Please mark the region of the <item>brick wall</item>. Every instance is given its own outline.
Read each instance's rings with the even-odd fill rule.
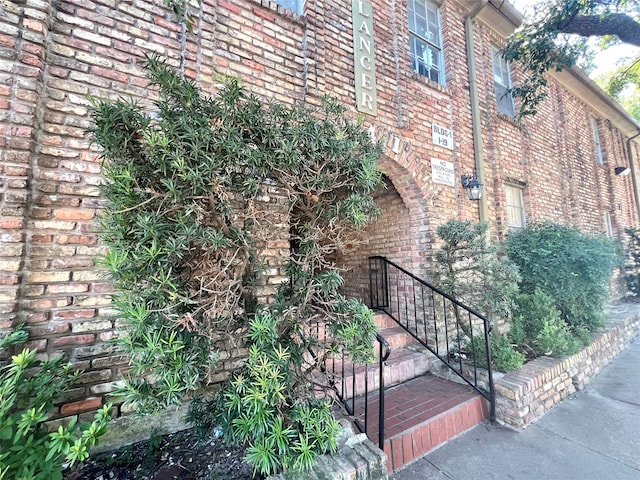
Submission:
[[[356,247],[351,251],[346,252],[337,259],[337,263],[348,270],[343,274],[344,282],[343,293],[348,296],[358,298],[369,304],[369,288],[368,257],[383,254],[390,260],[410,270],[412,269],[411,260],[403,249],[411,244],[411,213],[404,203],[401,196],[390,181],[386,178],[385,187],[374,196],[381,210],[381,215],[375,223],[367,227],[363,236],[366,243]]]
[[[205,0],[193,10],[194,30],[182,41],[182,29],[175,23],[160,0],[128,2],[71,0],[64,2],[29,0],[4,2],[0,23],[0,296],[0,330],[16,322],[26,322],[41,359],[66,354],[86,372],[81,383],[60,406],[60,416],[96,408],[116,382],[127,361],[107,342],[114,334],[109,288],[92,262],[102,252],[96,220],[105,202],[99,197],[100,161],[85,132],[90,125],[88,95],[99,98],[130,97],[146,105],[151,97],[141,65],[147,53],[157,52],[198,82],[206,93],[215,91],[219,74],[240,76],[251,91],[269,100],[318,102],[326,93],[340,98],[355,116],[352,28],[349,2],[308,0],[301,18],[271,2],[255,0]],[[465,58],[464,16],[469,8],[468,1],[445,0],[440,7],[447,86],[438,85],[410,71],[406,4],[374,0],[374,29],[379,116],[364,118],[365,124],[384,147],[380,165],[390,181],[390,188],[379,197],[383,212],[379,221],[369,228],[369,245],[344,255],[344,264],[363,271],[367,254],[385,254],[428,280],[432,253],[437,246],[435,227],[452,218],[477,220],[479,205],[466,199],[457,179],[474,168],[468,69]],[[494,236],[505,235],[504,183],[514,179],[524,182],[527,218],[571,224],[590,231],[603,231],[604,212],[610,212],[615,235],[638,221],[631,177],[614,177],[613,166],[627,164],[626,140],[616,123],[605,118],[558,79],[550,78],[550,96],[537,117],[518,124],[496,113],[490,46],[504,41],[488,26],[476,21],[474,45],[478,63],[483,150],[486,162],[486,195]],[[457,181],[454,187],[432,182],[431,158],[453,162]],[[434,124],[454,131],[455,150],[434,146],[430,130]],[[590,118],[600,119],[600,137],[606,154],[604,165],[597,165]],[[285,234],[274,237],[271,253],[284,255],[289,245]],[[347,275],[351,291],[366,297],[366,280],[353,285]],[[636,141],[631,144],[637,158],[640,152]],[[274,259],[274,283],[280,273]]]

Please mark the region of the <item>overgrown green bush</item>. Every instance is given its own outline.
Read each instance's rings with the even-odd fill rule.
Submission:
[[[463,303],[483,312],[490,317],[498,317],[509,320],[518,291],[519,274],[517,268],[506,256],[498,244],[489,244],[487,237],[488,225],[467,221],[451,220],[437,228],[437,233],[444,243],[435,256],[437,281],[444,291]],[[523,356],[515,350],[508,336],[495,334],[489,336],[492,366],[501,371],[510,371],[520,368],[524,360]],[[454,311],[460,327],[465,333],[473,338],[470,347],[478,366],[487,368],[484,335],[470,335],[467,324],[459,320],[460,311],[456,307]]]
[[[437,228],[438,237],[445,242],[435,254],[437,282],[443,289],[463,303],[472,306],[487,315],[508,318],[514,305],[514,299],[518,291],[518,282],[520,278],[517,267],[506,256],[499,244],[490,244],[487,240],[487,224],[468,221],[451,220]]]
[[[636,228],[624,229],[627,236],[625,262],[625,278],[628,290],[634,297],[640,297],[640,229]]]
[[[508,335],[504,334],[500,335],[490,335],[489,339],[492,367],[502,372],[507,372],[517,370],[522,366],[525,360],[525,356],[517,350]],[[486,348],[484,338],[480,336],[475,336],[472,341],[470,347],[473,354],[479,367],[486,368]]]
[[[361,303],[345,299],[338,291],[343,279],[331,260],[336,252],[357,243],[359,230],[379,212],[371,194],[382,184],[376,164],[381,149],[371,141],[362,125],[345,118],[343,107],[328,98],[320,108],[264,102],[244,90],[237,79],[229,79],[213,97],[204,97],[192,81],[184,80],[155,57],[148,58],[147,70],[158,97],[151,112],[130,101],[109,102],[94,100],[94,138],[102,149],[106,182],[101,190],[110,203],[101,219],[102,237],[110,252],[101,260],[118,292],[114,302],[125,327],[118,342],[133,364],[120,395],[143,410],[158,409],[181,401],[186,394],[194,398],[195,417],[205,431],[217,417],[224,421],[226,439],[249,442],[248,459],[257,470],[268,475],[282,467],[304,469],[316,454],[332,448],[335,429],[325,404],[316,402],[313,377],[329,354],[346,354],[358,360],[370,360],[376,329],[372,313]],[[257,291],[265,273],[276,268],[265,264],[264,253],[276,232],[289,231],[290,249],[284,278],[270,304],[262,300]],[[225,385],[217,399],[198,398],[218,370],[218,352],[244,345],[247,339],[250,353],[248,363]],[[211,407],[219,407],[225,415],[210,414]]]
[[[36,362],[36,350],[25,349],[11,357],[11,362],[0,369],[0,480],[61,480],[64,463],[72,465],[88,458],[90,448],[98,443],[98,438],[105,434],[110,415],[111,405],[106,405],[97,413],[93,422],[89,424],[78,424],[75,416],[67,426],[61,426],[55,431],[49,432],[44,425],[55,399],[77,381],[79,373],[72,370],[72,364],[65,364],[62,358],[50,361]],[[0,340],[0,357],[23,344],[27,339],[27,333],[21,329],[17,329]]]
[[[509,335],[514,343],[518,345],[519,349],[531,357],[547,354],[561,355],[569,355],[577,352],[580,347],[580,343],[563,320],[553,298],[537,288],[533,294],[522,294],[518,297],[512,325]]]
[[[591,331],[603,325],[604,315],[604,307],[609,297],[609,283],[614,269],[620,262],[616,244],[602,235],[596,236],[587,235],[574,228],[551,223],[531,224],[521,231],[510,234],[507,240],[507,251],[511,260],[516,263],[522,276],[520,287],[523,293],[534,294],[537,289],[552,297],[564,321],[573,329],[584,327]]]

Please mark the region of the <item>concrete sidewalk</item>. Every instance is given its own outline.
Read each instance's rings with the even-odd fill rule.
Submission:
[[[563,402],[539,420],[521,432],[486,423],[478,426],[392,475],[392,480],[498,480],[502,479],[569,480],[640,480],[640,337],[638,337],[617,357],[583,390]]]

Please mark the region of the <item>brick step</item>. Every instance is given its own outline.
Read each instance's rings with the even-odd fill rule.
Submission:
[[[392,318],[385,314],[376,314],[376,321],[380,327],[379,334],[389,343],[392,352],[394,352],[412,344],[417,348],[419,345],[410,334],[396,323]],[[316,323],[312,328],[315,333],[321,337],[324,333],[324,325],[320,323]],[[377,341],[374,341],[374,347],[377,355],[379,349],[379,345]],[[306,360],[311,360],[311,356],[308,351],[304,353]]]
[[[377,325],[382,329],[389,327],[394,327],[398,326],[397,322],[392,318],[388,315],[386,313],[376,312],[374,318]]]
[[[385,437],[384,450],[387,456],[389,471],[395,471],[478,424],[490,417],[487,400],[468,386],[445,380],[430,374],[426,374],[388,389],[385,393]],[[378,444],[378,396],[376,392],[369,397],[369,418],[367,430],[372,441]]]
[[[390,346],[392,351],[398,350],[402,348],[415,342],[414,338],[409,334],[401,327],[396,325],[394,326],[382,328],[379,330],[379,334],[388,342]]]
[[[386,388],[424,374],[429,370],[429,357],[423,353],[404,348],[392,350],[384,366],[384,382]],[[353,370],[351,362],[346,361],[344,365],[345,398],[352,398],[355,387],[355,396],[363,395],[365,391],[365,378],[369,392],[379,389],[379,371],[376,364],[370,365],[366,375],[367,369],[364,365],[358,365]],[[335,362],[329,361],[327,367],[336,372],[337,377],[342,377],[343,366],[341,361],[336,360]],[[355,383],[354,380],[354,371],[355,369]]]

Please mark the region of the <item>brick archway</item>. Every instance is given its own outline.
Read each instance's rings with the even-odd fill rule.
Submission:
[[[366,228],[364,236],[364,243],[338,256],[338,265],[348,269],[343,274],[345,282],[343,290],[346,296],[359,298],[368,303],[369,282],[368,277],[368,256],[382,255],[405,268],[422,276],[426,274],[426,260],[430,255],[431,236],[429,223],[427,219],[427,195],[421,190],[411,174],[404,166],[388,156],[383,156],[378,164],[385,176],[386,188],[375,193],[376,200],[381,209],[381,216]]]

